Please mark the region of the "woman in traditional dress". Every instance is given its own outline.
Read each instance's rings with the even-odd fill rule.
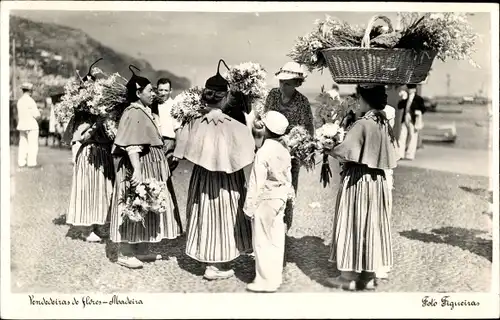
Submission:
[[[360,111],[365,112],[364,116],[357,120],[347,132],[343,141],[332,149],[330,154],[336,158],[344,162],[343,166],[342,181],[336,202],[330,260],[336,264],[336,268],[342,272],[340,276],[329,280],[330,285],[348,290],[359,288],[375,289],[375,272],[384,268],[391,268],[393,261],[393,256],[391,242],[390,214],[391,210],[390,192],[384,169],[395,169],[398,158],[397,143],[383,110],[387,104],[387,97],[384,86],[376,85],[374,86],[360,86],[358,90],[360,98]]]
[[[83,227],[83,235],[88,242],[100,242],[102,237],[107,233],[103,227],[107,224],[113,188],[114,176],[113,160],[111,154],[112,140],[109,139],[105,132],[101,121],[99,121],[94,117],[90,117],[86,114],[76,114],[74,120],[76,129],[72,138],[72,145],[78,143],[79,148],[75,155],[75,159],[69,209],[67,214],[66,223],[76,227]]]
[[[154,95],[150,81],[146,78],[135,75],[130,65],[133,75],[127,84],[127,94],[130,105],[126,107],[120,119],[112,152],[115,159],[116,178],[111,213],[110,237],[113,242],[120,243],[117,264],[130,268],[141,268],[143,264],[142,260],[157,259],[147,254],[147,244],[159,242],[163,239],[175,239],[182,233],[180,217],[174,213],[174,205],[170,193],[167,194],[167,211],[161,214],[148,214],[145,218],[144,224],[131,221],[123,217],[119,206],[125,193],[148,178],[152,178],[165,183],[170,176],[167,160],[162,150],[163,144],[159,130],[149,107],[153,100]]]
[[[264,112],[271,110],[279,112],[287,118],[289,124],[286,134],[295,126],[302,126],[312,135],[314,135],[314,119],[311,107],[307,98],[296,89],[304,83],[305,79],[304,71],[300,65],[294,62],[288,62],[275,74],[279,82],[279,88],[272,89],[269,93],[265,103]],[[296,193],[298,189],[298,181],[300,168],[300,164],[297,159],[292,159],[292,183]],[[289,230],[293,220],[293,206],[289,200],[285,213],[285,222]],[[265,130],[261,119],[256,117],[254,124],[254,134],[257,136],[262,136]]]
[[[108,221],[114,178],[113,160],[111,154],[112,141],[108,137],[104,129],[103,124],[98,118],[87,113],[76,112],[68,129],[67,138],[71,136],[71,144],[74,150],[74,161],[72,185],[69,208],[66,219],[67,224],[77,227],[82,227],[82,236],[89,242],[100,242],[107,232],[105,226]],[[80,80],[84,82],[97,80],[91,73],[92,66],[101,59],[92,64],[87,75]]]
[[[225,279],[233,276],[234,272],[229,263],[244,253],[250,252],[252,248],[251,224],[242,211],[246,195],[244,168],[253,163],[255,146],[251,130],[244,124],[245,118],[242,107],[233,95],[228,95],[228,82],[218,73],[207,80],[201,97],[207,105],[204,115],[189,122],[179,131],[174,157],[178,159],[186,159],[194,164],[188,191],[187,210],[187,232],[186,255],[207,265],[204,276],[208,280]]]

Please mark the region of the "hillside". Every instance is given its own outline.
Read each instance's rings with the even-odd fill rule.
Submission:
[[[175,89],[185,89],[191,86],[189,79],[175,75],[166,70],[156,70],[145,60],[136,58],[117,52],[92,38],[80,30],[54,24],[37,22],[14,16],[10,16],[10,39],[16,39],[16,66],[23,67],[37,65],[47,75],[59,75],[66,78],[75,75],[75,69],[79,69],[82,76],[86,73],[91,63],[98,59],[103,58],[98,65],[104,72],[118,72],[126,78],[131,75],[127,65],[132,64],[141,69],[141,74],[154,82],[161,77],[166,77],[170,78]],[[12,61],[12,47],[11,49],[11,63]]]

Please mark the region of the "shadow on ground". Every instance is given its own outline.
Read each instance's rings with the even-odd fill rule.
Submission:
[[[486,231],[453,227],[443,227],[438,229],[434,229],[429,233],[421,232],[415,229],[407,231],[400,232],[400,235],[409,239],[430,243],[441,243],[455,246],[473,253],[487,259],[491,262],[492,260],[492,240],[484,239],[477,236],[486,233]]]
[[[472,188],[465,186],[458,187],[464,191],[474,194],[482,198],[486,201],[493,203],[493,192],[488,190],[484,188]]]
[[[340,273],[336,269],[334,264],[328,261],[330,253],[330,247],[324,243],[322,238],[314,236],[305,236],[300,238],[290,237],[287,236],[286,241],[287,250],[286,257],[286,262],[295,263],[302,272],[312,280],[324,286],[328,286],[327,278],[336,276]]]
[[[85,238],[93,231],[105,241],[109,236],[105,230],[109,230],[109,226],[107,227],[101,228],[97,231],[94,230],[94,227],[74,226],[66,224],[66,214],[63,214],[58,217],[53,219],[52,222],[54,225],[63,226],[67,226],[68,230],[65,236],[74,240],[85,241]]]

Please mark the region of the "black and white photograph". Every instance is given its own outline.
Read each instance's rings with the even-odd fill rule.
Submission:
[[[100,1],[5,1],[1,3],[2,295],[1,317],[13,319],[88,318],[376,318],[402,317],[435,318],[499,317],[498,212],[499,205],[498,4],[448,3],[372,3]]]

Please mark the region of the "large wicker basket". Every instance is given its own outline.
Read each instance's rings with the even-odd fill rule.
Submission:
[[[361,47],[340,47],[321,50],[335,83],[344,84],[371,83],[388,84],[412,84],[419,83],[425,80],[431,68],[432,64],[437,52],[433,51],[417,51],[410,49],[400,49],[370,48],[370,33],[376,20],[381,19],[385,21],[389,27],[389,32],[393,32],[393,28],[389,18],[383,16],[375,15],[369,22],[362,41]]]

